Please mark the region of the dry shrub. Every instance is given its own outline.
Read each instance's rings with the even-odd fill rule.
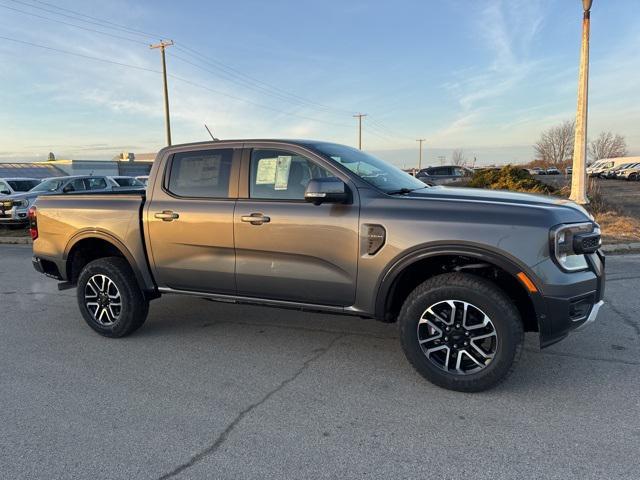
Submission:
[[[534,193],[549,194],[556,193],[557,189],[534,178],[527,172],[521,168],[510,165],[498,169],[481,170],[476,172],[468,183],[468,187],[501,190],[506,190],[529,193]]]

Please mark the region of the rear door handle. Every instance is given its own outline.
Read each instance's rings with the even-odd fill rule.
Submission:
[[[260,213],[253,213],[249,215],[245,215],[241,217],[241,221],[250,223],[253,225],[261,225],[264,223],[269,223],[271,218]]]
[[[179,214],[169,210],[164,211],[153,214],[156,219],[160,219],[167,222],[175,220],[179,218]]]

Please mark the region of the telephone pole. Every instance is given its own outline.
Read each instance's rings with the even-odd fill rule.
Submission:
[[[358,118],[358,147],[361,151],[362,147],[362,118],[367,116],[367,114],[363,114],[359,114],[353,115],[354,118]]]
[[[415,141],[419,142],[419,159],[418,170],[421,170],[422,160],[422,152],[423,152],[422,148],[423,142],[427,139],[418,139]]]
[[[172,144],[171,139],[170,116],[169,113],[169,107],[168,90],[166,66],[165,51],[166,47],[171,46],[174,44],[173,40],[166,41],[162,40],[158,44],[150,45],[150,49],[160,49],[161,53],[162,66],[163,72],[163,82],[164,102],[165,120],[167,144],[169,147]]]
[[[581,51],[578,85],[578,96],[573,157],[572,176],[570,199],[579,204],[587,204],[589,201],[586,194],[587,118],[588,100],[589,55],[590,11],[592,4],[592,0],[583,0],[583,21]]]

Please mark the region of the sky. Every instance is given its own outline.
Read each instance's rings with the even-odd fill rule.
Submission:
[[[167,51],[173,144],[209,139],[204,123],[220,138],[310,138],[357,145],[356,113],[363,113],[363,149],[405,168],[418,165],[418,138],[425,138],[423,167],[451,158],[452,149],[463,149],[466,158],[479,164],[523,162],[533,159],[533,144],[543,130],[575,116],[582,9],[581,0],[321,0],[233,0],[137,0],[0,0],[0,161],[43,161],[51,150],[57,158],[108,159],[121,152],[155,152],[165,144],[160,53],[147,45],[166,38],[176,41]],[[589,124],[589,137],[608,130],[626,136],[630,154],[640,154],[640,0],[594,0],[592,7]]]

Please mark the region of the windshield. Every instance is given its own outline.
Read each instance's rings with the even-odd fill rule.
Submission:
[[[124,187],[129,187],[131,186],[136,187],[140,187],[144,186],[140,181],[134,178],[128,177],[117,177],[119,178],[114,178],[115,181],[119,186]]]
[[[41,183],[37,180],[8,180],[7,182],[15,192],[26,192]]]
[[[368,183],[382,190],[387,193],[400,191],[405,189],[410,190],[422,189],[428,187],[423,182],[396,167],[360,150],[342,145],[327,143],[316,143],[313,147],[336,162],[344,166]]]
[[[65,180],[57,179],[51,179],[41,183],[29,191],[34,192],[50,192],[57,191],[63,184]]]

